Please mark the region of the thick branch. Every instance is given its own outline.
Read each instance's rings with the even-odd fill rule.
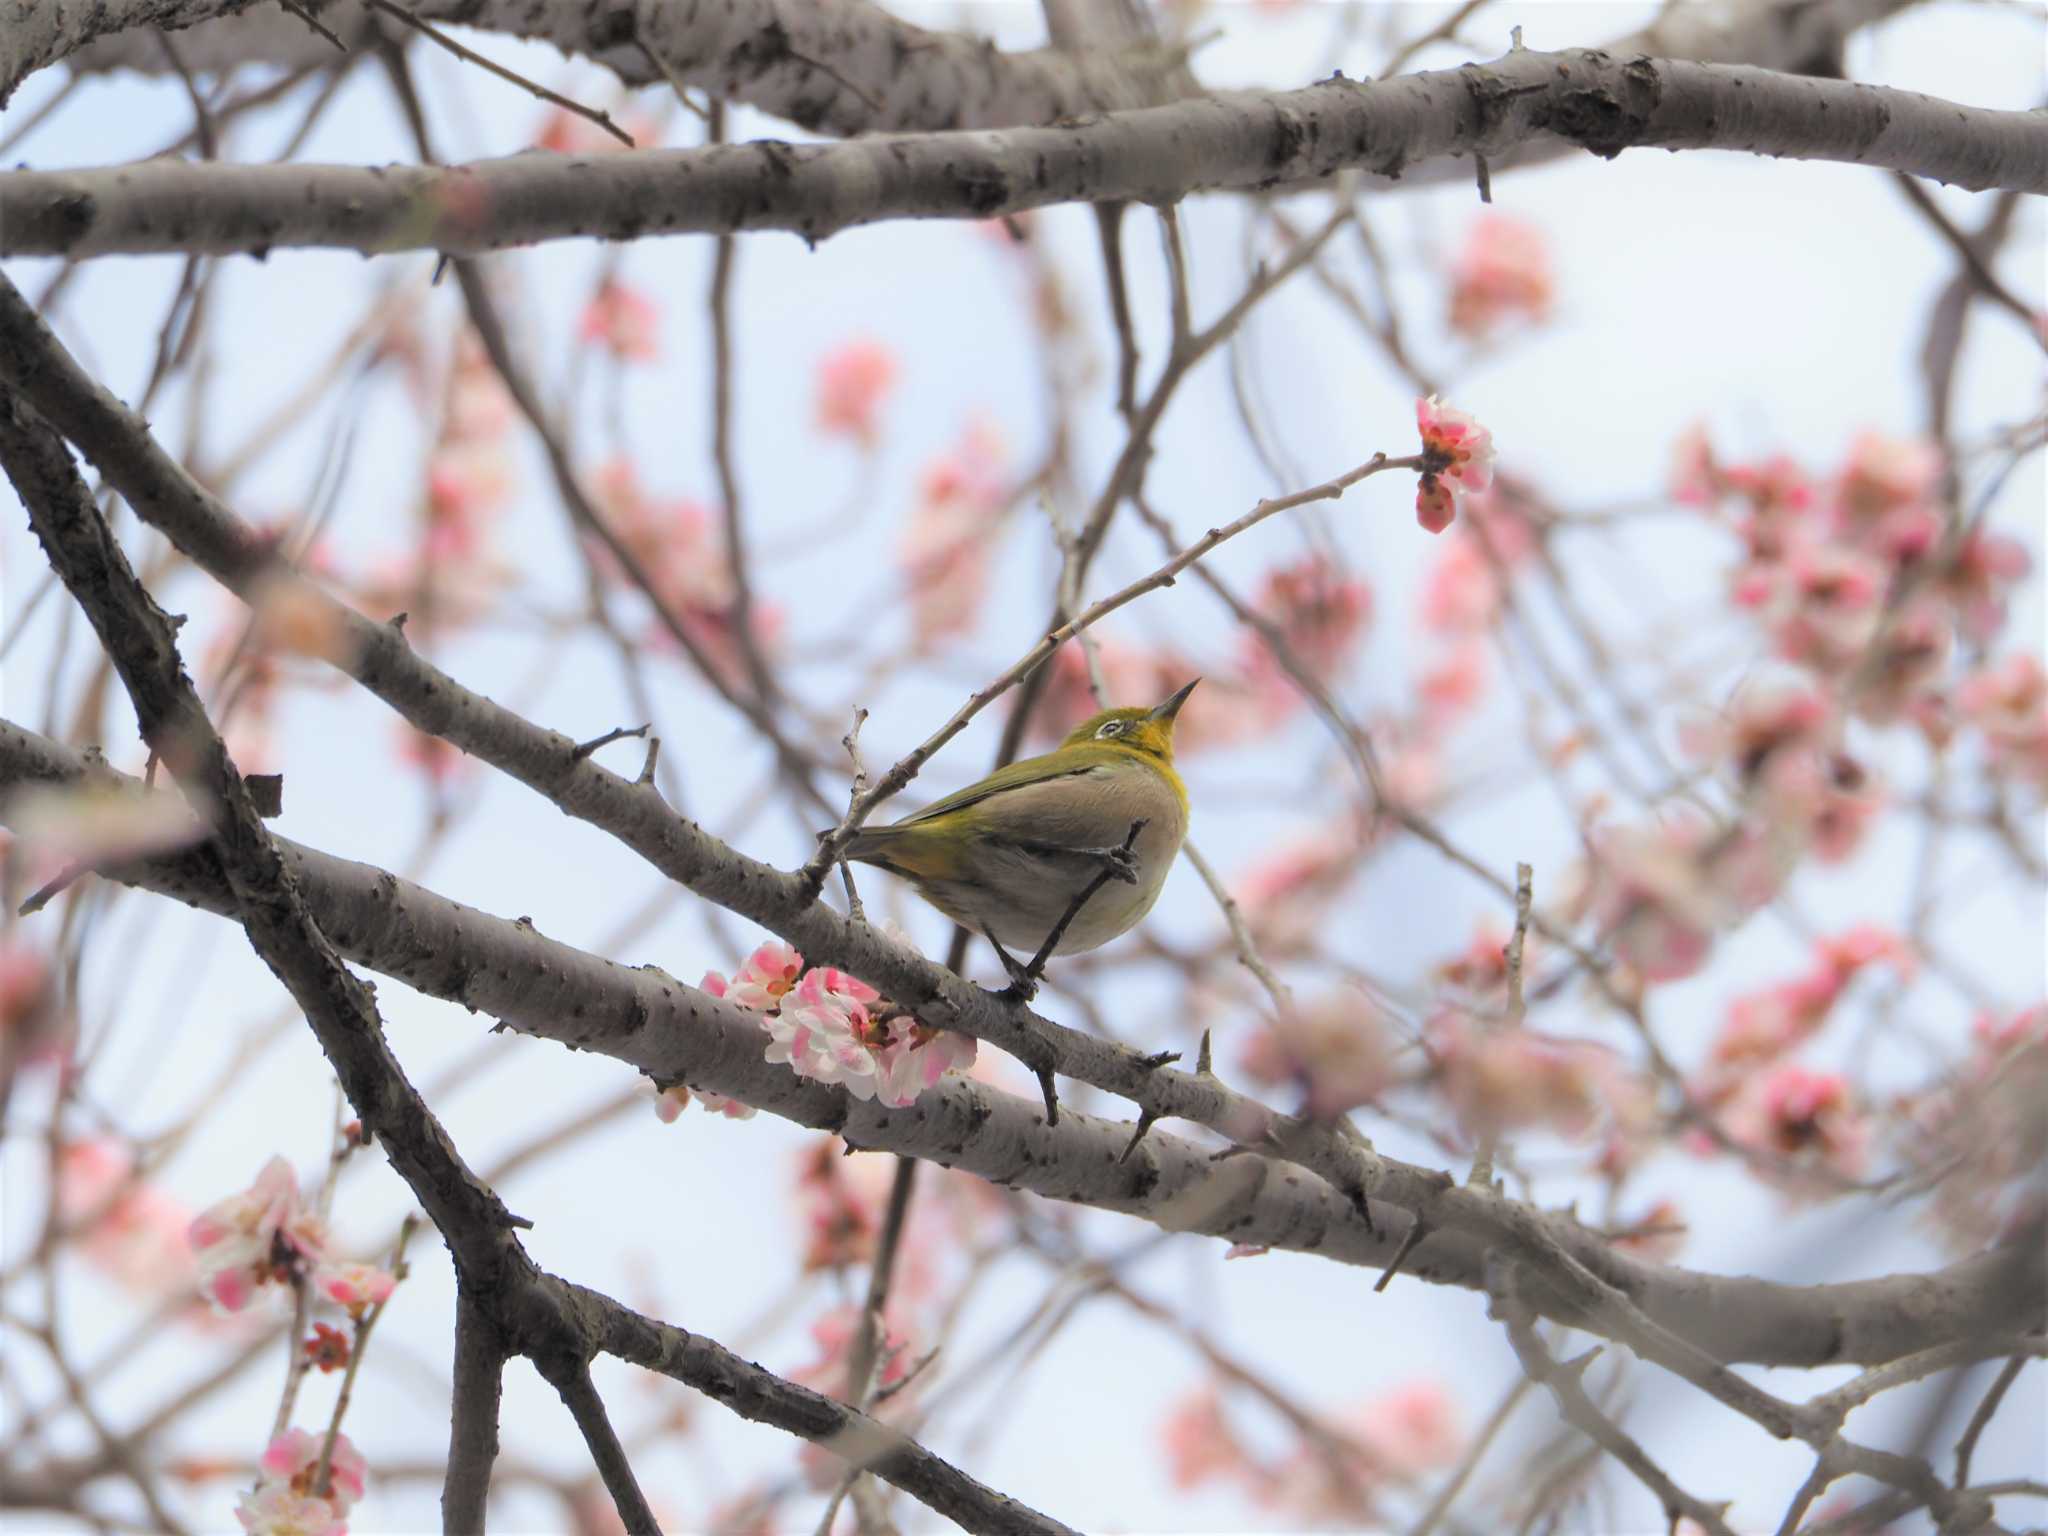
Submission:
[[[331,247],[378,253],[414,249],[466,254],[569,237],[635,239],[649,234],[784,229],[816,241],[848,227],[895,218],[988,218],[1063,202],[1125,199],[1167,204],[1201,190],[1270,188],[1354,169],[1389,176],[1443,156],[1495,155],[1524,142],[1561,138],[1609,159],[1627,147],[1704,148],[1879,166],[1969,187],[2048,192],[2048,114],[1977,109],[1898,90],[1729,66],[1574,52],[1520,52],[1480,65],[1364,84],[1336,78],[1295,92],[1196,99],[1053,127],[875,137],[837,144],[756,143],[586,158],[529,154],[450,168],[191,164],[169,161],[85,171],[13,172],[0,179],[0,254],[263,253],[282,247]]]
[[[556,1382],[591,1441],[592,1452],[634,1529],[654,1528],[643,1501],[629,1509],[630,1473],[583,1370],[602,1333],[661,1327],[608,1300],[539,1272],[511,1231],[518,1222],[467,1166],[388,1048],[371,991],[351,973],[304,899],[297,869],[265,827],[179,659],[174,626],[138,581],[59,439],[14,390],[0,390],[0,462],[20,495],[53,568],[83,609],[135,705],[142,734],[214,830],[184,862],[209,884],[303,1013],[372,1140],[378,1141],[448,1242],[463,1293],[492,1308],[494,1325]],[[969,1530],[1054,1532],[1065,1529],[921,1452],[907,1466],[874,1468],[917,1496],[936,1467],[951,1475],[939,1492]],[[734,1358],[740,1374],[796,1392],[802,1391]],[[808,1418],[774,1419],[765,1411],[755,1414],[805,1435]],[[705,1389],[723,1400],[730,1372]],[[889,1433],[861,1418],[870,1438]]]
[[[1069,57],[1047,50],[1007,53],[970,34],[924,30],[865,0],[728,0],[719,4],[592,4],[583,0],[415,0],[407,8],[424,19],[459,22],[482,31],[541,40],[604,65],[629,84],[659,84],[663,77],[647,62],[650,53],[677,83],[755,106],[815,131],[842,134],[874,130],[966,129],[1046,122],[1134,105],[1144,100],[1144,81],[1163,75],[1174,61],[1164,53]],[[179,46],[189,68],[204,73],[255,61],[310,68],[338,58],[331,44],[280,8],[236,0],[98,0],[93,5],[17,5],[0,35],[0,105],[26,75],[105,37],[72,63],[77,70],[163,66],[148,27],[192,27]],[[379,36],[371,12],[350,0],[313,6],[321,22],[352,47],[373,47]]]
[[[375,625],[307,586],[303,591],[343,637],[332,660],[415,725],[508,772],[566,812],[610,833],[670,878],[781,935],[812,959],[859,974],[937,1025],[957,1028],[1034,1060],[1050,1050],[1057,1071],[1135,1102],[1148,1117],[1192,1120],[1311,1169],[1358,1207],[1370,1193],[1414,1212],[1428,1207],[1437,1232],[1419,1248],[1409,1271],[1429,1278],[1463,1246],[1518,1242],[1502,1203],[1454,1188],[1441,1173],[1381,1160],[1333,1127],[1280,1116],[1210,1076],[1158,1067],[1137,1053],[998,1001],[954,974],[815,901],[802,879],[747,858],[670,810],[652,789],[612,773],[577,752],[575,743],[467,690],[410,650],[398,631]],[[81,371],[16,292],[0,277],[0,377],[12,377],[44,413],[75,440],[136,511],[197,563],[245,597],[268,581],[293,579],[263,543],[162,451],[143,425]],[[1551,1239],[1605,1283],[1634,1298],[1651,1276],[1666,1276],[1660,1305],[1644,1307],[1723,1359],[1812,1364],[1835,1360],[1875,1363],[1951,1336],[1940,1296],[1906,1291],[1871,1314],[1837,1315],[1830,1294],[1771,1313],[1730,1309],[1710,1278],[1697,1290],[1615,1252],[1600,1238],[1564,1218],[1544,1217]],[[2013,1301],[1987,1275],[1978,1304],[2031,1316],[2043,1283],[2037,1268],[2027,1270]],[[1477,1268],[1463,1264],[1466,1284],[1480,1284]],[[683,1074],[675,1060],[651,1070]],[[1123,1150],[1117,1126],[1108,1157]]]
[[[499,1426],[505,1349],[486,1307],[468,1293],[458,1290],[455,1322],[450,1444],[443,1484],[442,1520],[445,1536],[483,1536],[492,1471],[499,1449]]]
[[[1036,1102],[951,1079],[907,1110],[890,1111],[762,1060],[764,1037],[754,1016],[653,969],[621,966],[435,894],[385,872],[278,840],[317,919],[345,955],[427,993],[463,1003],[523,1031],[617,1058],[664,1082],[684,1080],[806,1125],[837,1132],[857,1146],[915,1156],[1034,1193],[1132,1214],[1167,1228],[1304,1251],[1371,1268],[1386,1264],[1393,1244],[1367,1230],[1347,1198],[1297,1168],[1248,1156],[1214,1162],[1203,1147],[1155,1129],[1122,1165],[1129,1125],[1068,1111],[1050,1128]],[[2030,1253],[1985,1255],[1929,1276],[1901,1276],[1812,1287],[1686,1272],[1611,1255],[1598,1264],[1603,1276],[1646,1314],[1724,1362],[1878,1364],[1987,1330],[2026,1332],[2040,1319],[2048,1278]],[[1530,1253],[1525,1224],[1544,1219],[1517,1209],[1522,1235],[1483,1239],[1438,1231],[1404,1264],[1403,1273],[1478,1290],[1486,1287],[1488,1253]],[[0,721],[0,784],[75,781],[86,767],[72,750]],[[230,898],[199,855],[189,854],[108,871],[111,876],[213,910],[227,910]],[[1532,1277],[1524,1279],[1521,1299],[1545,1314],[1602,1333],[1603,1326]],[[1429,1172],[1389,1162],[1391,1180],[1428,1182]],[[1464,1190],[1443,1196],[1452,1213]]]

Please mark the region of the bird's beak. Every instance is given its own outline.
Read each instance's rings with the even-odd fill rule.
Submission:
[[[1172,722],[1180,709],[1202,678],[1197,677],[1184,685],[1164,701],[1150,711],[1147,718],[1156,721]]]

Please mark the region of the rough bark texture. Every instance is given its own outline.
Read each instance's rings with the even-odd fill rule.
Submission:
[[[918,28],[863,0],[672,0],[642,4],[608,0],[416,0],[409,8],[425,19],[552,43],[565,52],[600,62],[631,84],[659,83],[666,75],[725,100],[752,104],[812,130],[841,134],[877,129],[936,130],[1038,123],[1139,104],[1170,62],[1160,52],[1066,57],[1050,51],[1004,52],[973,36]],[[196,72],[255,61],[314,68],[338,57],[333,45],[280,7],[243,0],[49,0],[8,0],[0,9],[0,104],[32,71],[69,56],[79,72],[117,68],[162,70],[165,56],[146,28],[180,27],[179,54]],[[352,49],[402,29],[350,0],[308,7]]]
[[[618,1059],[663,1082],[687,1081],[868,1148],[915,1156],[1037,1194],[1137,1216],[1163,1227],[1377,1266],[1391,1258],[1399,1228],[1369,1233],[1346,1197],[1296,1166],[1247,1155],[1214,1162],[1205,1147],[1154,1128],[1125,1163],[1131,1125],[1067,1111],[1050,1127],[1038,1103],[952,1079],[904,1110],[887,1110],[763,1060],[764,1033],[751,1014],[651,968],[630,968],[547,938],[526,922],[493,917],[380,870],[275,839],[310,910],[343,956],[527,1033]],[[1646,1316],[1722,1362],[1781,1365],[1879,1364],[1972,1335],[2024,1331],[2038,1324],[2048,1292],[2048,1266],[2027,1252],[1970,1259],[1941,1272],[1806,1287],[1692,1272],[1606,1254],[1598,1273]],[[1526,1223],[1565,1226],[1529,1211],[1484,1237],[1449,1225],[1424,1239],[1401,1268],[1413,1277],[1478,1290]],[[234,901],[202,851],[110,870],[113,877],[230,916]],[[76,753],[12,724],[0,721],[0,785],[75,781],[87,771]],[[1546,1315],[1607,1331],[1558,1292],[1532,1278],[1522,1299]],[[1454,1191],[1474,1207],[1505,1204],[1478,1191]]]
[[[1057,127],[867,138],[840,144],[794,145],[777,141],[585,158],[534,153],[454,167],[243,166],[165,161],[75,172],[13,172],[0,179],[0,255],[91,256],[147,252],[266,253],[282,247],[335,247],[376,254],[412,249],[467,254],[580,235],[622,240],[667,233],[784,229],[816,241],[851,226],[897,218],[988,218],[1062,202],[1124,199],[1168,204],[1200,190],[1272,188],[1354,169],[1389,177],[1441,156],[1491,155],[1525,141],[1558,137],[1609,159],[1628,147],[1709,148],[1885,167],[1969,187],[2048,192],[2048,113],[1979,110],[1906,92],[1759,70],[1578,52],[1522,52],[1489,64],[1365,84],[1338,79],[1280,95],[1201,98]]]

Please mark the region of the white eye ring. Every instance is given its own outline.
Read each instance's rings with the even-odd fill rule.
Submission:
[[[1110,720],[1097,730],[1097,738],[1109,737],[1122,734],[1125,728],[1124,722],[1117,720]]]

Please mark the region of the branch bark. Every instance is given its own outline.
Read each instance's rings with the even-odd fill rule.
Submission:
[[[1248,1155],[1215,1162],[1207,1148],[1154,1128],[1128,1164],[1119,1163],[1131,1126],[1068,1110],[1049,1128],[1037,1102],[951,1079],[906,1110],[891,1111],[763,1061],[759,1022],[744,1010],[679,983],[658,969],[625,967],[435,894],[383,871],[278,840],[315,915],[346,956],[416,988],[488,1014],[523,1032],[614,1057],[665,1083],[683,1080],[868,1148],[914,1156],[1034,1193],[1138,1216],[1164,1228],[1307,1252],[1372,1269],[1386,1263],[1394,1245],[1385,1223],[1370,1233],[1345,1196],[1297,1168]],[[1881,1364],[1962,1338],[2035,1330],[2048,1304],[2048,1266],[2029,1248],[1980,1256],[1938,1272],[1805,1287],[1691,1272],[1586,1249],[1579,1230],[1487,1194],[1482,1204],[1513,1215],[1504,1225],[1435,1231],[1403,1266],[1403,1274],[1483,1291],[1491,1258],[1532,1255],[1530,1224],[1570,1234],[1568,1248],[1647,1317],[1723,1362],[1809,1366],[1832,1363]],[[106,875],[214,911],[229,911],[232,899],[198,853],[109,868]],[[0,784],[76,782],[87,770],[76,752],[0,720]],[[1519,1297],[1541,1314],[1605,1335],[1602,1321],[1529,1273]],[[1391,1180],[1442,1185],[1442,1176],[1390,1161]],[[1450,1188],[1442,1197],[1453,1221],[1481,1195]]]
[[[1490,63],[1366,84],[1336,78],[1293,92],[1201,98],[1051,127],[874,137],[836,144],[755,143],[588,158],[530,154],[445,168],[192,164],[170,161],[79,171],[15,171],[0,178],[0,255],[92,256],[160,252],[264,254],[283,247],[470,254],[557,239],[782,229],[816,241],[847,228],[893,218],[988,218],[1070,201],[1173,202],[1199,191],[1282,187],[1353,169],[1389,177],[1441,157],[1495,156],[1521,143],[1561,139],[1608,159],[1628,148],[1711,149],[1884,167],[1963,186],[2048,193],[2048,114],[1971,108],[1909,92],[1762,70],[1590,52],[1516,52]]]
[[[417,0],[407,8],[427,21],[455,22],[482,31],[542,41],[601,64],[629,85],[659,84],[664,76],[647,62],[650,53],[677,83],[760,108],[810,129],[831,134],[976,128],[1051,121],[1140,104],[1148,86],[1179,61],[1162,50],[1065,56],[1050,50],[1006,52],[973,35],[917,28],[867,0],[728,0],[714,5],[631,4],[616,0]],[[339,58],[332,44],[284,10],[241,0],[99,0],[96,4],[18,6],[0,37],[0,106],[29,73],[70,56],[77,71],[163,67],[150,31],[183,27],[180,49],[188,67],[201,73],[253,62],[313,68]],[[374,46],[380,36],[373,13],[355,0],[330,0],[314,7],[321,22],[353,49]]]
[[[493,1324],[562,1389],[632,1529],[654,1529],[588,1380],[587,1361],[610,1335],[633,1341],[681,1334],[538,1269],[512,1231],[520,1222],[468,1167],[389,1049],[370,988],[348,971],[336,944],[309,910],[297,869],[264,825],[180,661],[173,623],[142,587],[79,475],[64,442],[14,389],[0,390],[0,464],[18,492],[53,568],[84,611],[133,701],[143,736],[213,833],[187,856],[307,1019],[358,1116],[427,1211],[449,1246],[462,1292],[491,1308]],[[832,1415],[841,1435],[857,1429],[862,1446],[889,1444],[900,1454],[874,1469],[921,1499],[929,1483],[951,1516],[973,1531],[1055,1533],[1067,1528],[961,1474],[884,1426],[846,1409]],[[786,1410],[778,1422],[804,1435],[819,1416],[805,1411],[813,1394],[697,1339],[695,1383],[722,1401],[731,1399],[735,1380],[752,1387],[758,1405]]]

